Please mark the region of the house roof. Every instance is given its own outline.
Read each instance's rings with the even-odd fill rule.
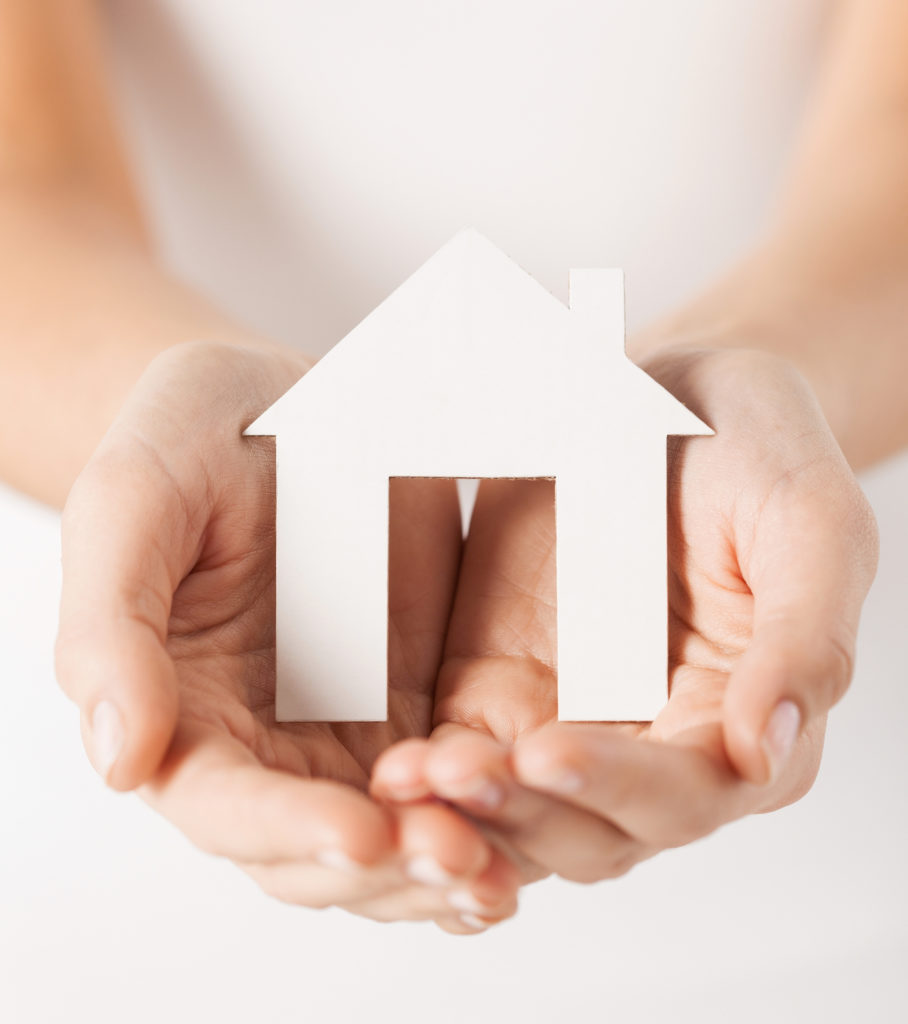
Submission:
[[[491,395],[506,380],[517,391],[541,391],[548,396],[559,379],[574,401],[589,380],[621,375],[624,389],[636,393],[664,434],[709,434],[713,431],[624,356],[623,277],[620,271],[595,269],[571,270],[570,310],[482,234],[471,228],[458,232],[342,339],[317,364],[244,432],[249,435],[279,434],[286,417],[312,405],[324,392],[336,393],[339,382],[346,392],[356,380],[371,388],[395,379],[433,391],[440,409],[445,412],[444,390],[459,387],[466,372]],[[408,369],[401,375],[400,362]]]

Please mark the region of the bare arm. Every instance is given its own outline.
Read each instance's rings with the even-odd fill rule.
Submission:
[[[19,488],[59,504],[131,386],[154,354],[176,343],[200,337],[255,344],[253,335],[170,278],[155,260],[117,133],[105,75],[99,19],[92,0],[0,0],[0,310],[0,474]],[[705,294],[634,341],[639,354],[680,341],[763,348],[791,358],[811,381],[852,464],[863,465],[908,443],[908,405],[899,393],[908,365],[904,325],[908,320],[908,89],[908,9],[898,0],[852,0],[842,5],[799,149],[770,230],[749,257]]]
[[[0,476],[19,488],[58,506],[146,364],[160,351],[186,340],[212,339],[240,344],[265,344],[167,275],[155,258],[116,127],[104,65],[101,24],[94,0],[0,0],[0,366]]]
[[[764,349],[789,359],[806,375],[820,398],[827,417],[853,467],[861,467],[908,444],[908,405],[903,384],[908,375],[908,59],[908,6],[899,0],[848,0],[839,6],[824,65],[809,106],[805,127],[777,208],[765,237],[745,261],[703,295],[635,340],[632,351],[640,355],[681,343]]]

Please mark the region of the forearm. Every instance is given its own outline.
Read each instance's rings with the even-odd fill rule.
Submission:
[[[847,267],[830,258],[845,252],[829,252],[821,239],[784,237],[760,250],[703,296],[633,339],[628,346],[632,358],[644,361],[669,347],[757,348],[787,358],[804,374],[817,394],[827,419],[853,468],[862,468],[908,445],[908,400],[905,382],[908,378],[908,265],[891,263],[875,275],[869,265]],[[862,257],[851,249],[851,257],[858,262]]]
[[[808,377],[848,458],[855,467],[865,465],[908,444],[908,408],[904,382],[908,377],[908,150],[908,68],[903,57],[908,36],[908,7],[890,0],[867,0],[846,6],[810,110],[805,131],[769,230],[747,259],[703,295],[632,341],[631,354],[643,358],[654,350],[679,344],[761,348],[788,358]]]
[[[186,341],[207,340],[262,346],[267,344],[167,275],[151,254],[124,225],[105,198],[76,188],[27,186],[0,190],[0,411],[0,477],[48,503],[59,504],[131,388],[152,358],[164,349]]]
[[[151,248],[115,124],[106,83],[99,19],[91,0],[0,0],[0,259],[0,478],[44,500],[58,505],[145,365],[161,350],[189,339],[264,344],[171,278],[160,267]]]

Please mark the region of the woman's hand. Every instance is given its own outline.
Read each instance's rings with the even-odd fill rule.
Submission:
[[[166,351],[151,364],[71,492],[63,518],[63,592],[57,659],[59,682],[81,708],[84,742],[97,771],[116,789],[139,788],[143,797],[205,850],[233,859],[274,896],[310,906],[338,905],[378,920],[432,918],[450,931],[469,932],[513,913],[517,874],[462,816],[439,804],[392,810],[375,804],[365,792],[374,758],[395,739],[427,735],[432,720],[433,690],[460,557],[460,525],[453,485],[442,482],[395,482],[392,492],[390,631],[390,721],[378,724],[286,724],[274,722],[274,467],[271,441],[241,436],[242,430],[308,368],[301,356],[276,348],[189,343]]]
[[[372,783],[375,795],[405,806],[433,793],[485,823],[521,862],[525,880],[553,872],[584,882],[617,875],[661,849],[690,842],[734,818],[791,803],[809,789],[819,766],[827,711],[850,681],[859,612],[876,568],[877,540],[873,516],[807,385],[786,363],[759,352],[690,350],[664,352],[645,368],[716,430],[716,437],[671,440],[669,465],[670,699],[653,724],[563,724],[556,720],[555,528],[552,483],[544,481],[494,481],[481,485],[465,553],[440,679],[432,739],[404,741],[379,758]],[[602,662],[589,670],[608,676],[608,623],[603,623]]]

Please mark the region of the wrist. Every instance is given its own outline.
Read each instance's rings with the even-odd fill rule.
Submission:
[[[627,355],[644,369],[659,377],[654,368],[693,358],[696,354],[757,351],[784,361],[797,370],[810,386],[836,439],[853,462],[863,462],[861,441],[857,434],[855,419],[854,368],[849,368],[849,351],[836,347],[834,338],[822,323],[822,317],[813,315],[809,307],[794,303],[774,303],[759,300],[760,289],[747,287],[742,283],[719,288],[628,338]]]

